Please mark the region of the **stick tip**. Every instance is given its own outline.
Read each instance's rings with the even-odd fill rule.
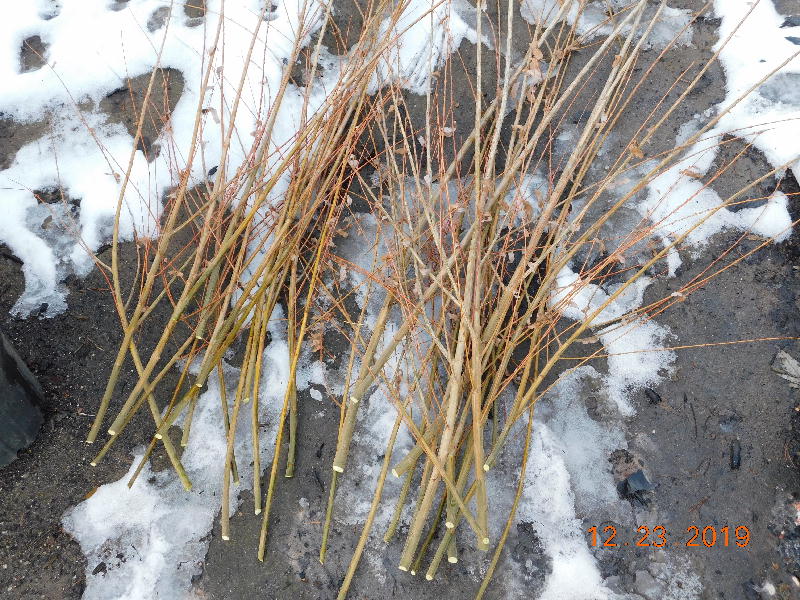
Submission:
[[[448,557],[448,562],[454,564],[458,563],[458,558],[454,556],[450,556],[452,557]]]
[[[341,467],[337,465],[333,465],[333,471],[334,471],[338,473],[343,473],[344,469]]]
[[[447,529],[452,529],[456,526],[455,525],[454,523],[450,521],[446,521],[445,525]]]
[[[90,466],[95,467],[97,466],[97,463],[95,461],[91,461],[93,462],[90,462]]]
[[[415,570],[411,570],[410,573],[412,575],[416,575],[416,571]]]
[[[163,435],[159,433],[156,433],[154,437],[159,440],[163,439]]]
[[[229,539],[231,538],[227,535],[222,535],[222,540],[227,541],[231,540]]]
[[[262,510],[259,508],[254,510],[254,514],[257,515],[261,514]]]
[[[490,465],[487,463],[486,462],[483,466],[483,470],[486,472],[488,472],[490,469]]]
[[[116,431],[112,429],[108,429],[108,434],[112,436],[114,436],[116,435]]]
[[[407,567],[403,565],[399,565],[399,569],[402,571],[408,571],[408,569]]]
[[[427,581],[432,581],[433,579],[433,575],[427,573],[425,577]]]

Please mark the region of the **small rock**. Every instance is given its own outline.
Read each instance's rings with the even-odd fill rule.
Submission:
[[[623,497],[631,501],[635,501],[644,506],[649,503],[649,499],[647,493],[655,489],[656,485],[648,480],[643,471],[639,469],[624,480],[618,484],[618,491]]]
[[[797,388],[800,387],[800,363],[785,351],[779,350],[773,359],[771,364],[772,370],[788,381],[791,387]]]
[[[732,440],[730,447],[730,468],[733,470],[738,470],[741,465],[741,444],[739,440]]]
[[[651,600],[656,600],[663,597],[665,590],[664,585],[653,577],[649,572],[642,570],[637,570],[635,574],[635,588],[637,593]]]
[[[662,402],[661,396],[654,390],[650,388],[645,388],[644,391],[646,397],[651,404],[658,404]]]

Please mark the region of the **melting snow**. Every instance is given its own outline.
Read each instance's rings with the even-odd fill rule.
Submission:
[[[187,18],[180,6],[166,0],[132,0],[119,10],[110,10],[108,3],[77,0],[50,1],[41,0],[22,3],[0,25],[0,77],[4,81],[0,97],[0,114],[17,122],[48,121],[48,136],[23,145],[9,168],[0,172],[0,208],[5,216],[0,223],[0,238],[24,263],[26,289],[13,310],[22,316],[48,302],[48,316],[65,309],[65,293],[60,283],[71,272],[83,275],[94,265],[89,254],[110,238],[113,219],[133,146],[132,136],[120,125],[109,123],[97,107],[103,98],[126,85],[126,79],[151,72],[156,67],[177,69],[183,74],[184,90],[158,141],[162,151],[149,163],[141,150],[134,151],[129,184],[125,187],[120,229],[121,239],[154,236],[163,194],[177,182],[177,172],[185,168],[190,149],[204,72],[209,60],[213,60],[212,88],[204,97],[201,108],[206,108],[202,131],[196,146],[201,156],[191,164],[191,184],[201,183],[221,159],[222,135],[215,119],[229,121],[231,105],[220,108],[221,97],[234,98],[243,68],[247,66],[243,98],[235,123],[239,136],[231,146],[226,172],[234,173],[251,146],[258,119],[263,119],[279,86],[284,62],[290,55],[295,38],[305,42],[320,20],[319,6],[311,1],[302,28],[298,18],[304,0],[286,0],[278,5],[266,21],[259,18],[264,2],[249,0],[224,3],[224,51],[212,53],[221,7],[220,0],[206,2],[206,21],[201,27]],[[65,230],[56,246],[38,234],[27,224],[38,202],[31,191],[51,187],[61,188],[81,203],[77,231]],[[290,85],[273,133],[273,149],[286,143],[296,134],[303,105],[303,92]],[[20,50],[24,38],[36,34],[47,44],[46,65],[32,72],[19,72]],[[165,24],[152,31],[146,26],[155,12],[167,10]],[[259,60],[246,61],[255,26],[259,30],[253,53]],[[308,110],[315,111],[325,94],[320,89],[312,98]]]
[[[201,573],[209,542],[208,534],[220,509],[226,439],[222,424],[219,382],[216,374],[209,379],[207,391],[200,396],[193,418],[188,444],[183,453],[182,462],[193,485],[192,492],[186,492],[171,468],[155,473],[146,465],[130,489],[126,485],[142,457],[141,451],[135,455],[130,471],[119,481],[101,486],[92,496],[65,514],[63,521],[65,529],[78,540],[87,559],[85,600],[142,600],[148,598],[174,599],[190,588],[193,577]],[[268,327],[273,340],[266,351],[260,401],[260,422],[268,424],[259,437],[263,465],[269,462],[276,431],[276,422],[289,378],[288,347],[281,309],[277,306]],[[252,488],[252,443],[250,433],[250,411],[239,411],[235,452],[240,480],[231,497],[232,513],[240,503],[236,492]],[[232,403],[239,369],[228,368],[226,374],[227,397]],[[106,568],[97,569],[102,562]]]

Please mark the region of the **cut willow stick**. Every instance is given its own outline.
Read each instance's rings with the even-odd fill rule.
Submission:
[[[285,473],[285,477],[290,478],[294,476],[296,453],[296,443],[298,414],[296,382],[296,377],[291,377],[288,383],[290,387],[289,426],[289,443]],[[287,337],[289,353],[293,356],[295,349],[297,279],[297,256],[294,256],[291,261],[289,285],[287,301]]]
[[[289,375],[290,379],[296,377],[296,371],[300,355],[301,344],[306,332],[311,309],[313,304],[312,299],[322,263],[322,257],[323,249],[327,247],[328,241],[333,235],[331,218],[325,220],[308,281],[307,298],[297,338],[297,347],[291,357]],[[280,454],[281,443],[289,405],[290,389],[287,385],[281,413],[279,418],[269,482],[260,532],[258,552],[258,559],[263,562],[265,556],[269,522],[269,518],[274,492]],[[331,202],[329,209],[329,218],[334,213],[335,203]]]
[[[432,471],[426,485],[421,485],[420,490],[422,497],[418,502],[412,522],[412,527],[408,533],[398,568],[404,571],[412,569],[415,556],[427,517],[432,507],[439,481],[439,477],[437,471]]]
[[[410,571],[411,575],[416,575],[420,568],[422,561],[433,538],[436,533],[441,517],[446,505],[446,494],[442,494],[435,516],[430,525],[428,532],[418,550],[416,558],[411,566]]]
[[[270,315],[265,312],[261,312],[258,319],[257,354],[255,358],[254,373],[251,391],[252,398],[251,415],[251,432],[253,463],[253,484],[254,514],[259,515],[261,511],[261,457],[259,412],[260,408],[259,397],[261,378],[261,370],[263,359],[268,320]],[[265,311],[265,307],[261,306],[262,311]]]
[[[361,393],[361,388],[357,388],[360,392],[349,396],[346,402],[346,408],[343,426],[339,433],[336,452],[332,466],[332,470],[342,473],[346,465],[355,424],[359,402],[363,397],[366,389]],[[362,364],[359,375],[358,382],[366,379],[373,358],[389,317],[390,309],[392,304],[391,297],[388,293],[374,326],[373,333],[362,357]]]
[[[370,278],[358,320],[353,326],[354,334],[350,347],[350,351],[343,389],[347,396],[351,383],[350,378],[355,360],[358,343],[361,338],[359,334],[361,329],[364,325],[372,292],[372,281]],[[332,476],[321,541],[319,557],[320,564],[324,564],[326,556],[328,539],[335,501],[339,472],[332,469]],[[340,407],[339,424],[339,433],[343,429],[346,412],[346,403],[343,402]],[[373,270],[376,264],[377,251],[373,263]],[[350,322],[345,310],[345,317]]]
[[[474,600],[481,600],[486,591],[494,573],[507,539],[516,514],[524,487],[529,453],[534,416],[534,406],[532,405],[529,411],[529,415],[523,447],[519,477],[514,499],[503,531],[499,539],[498,544],[486,573],[476,596]]]
[[[484,284],[482,262],[478,257],[482,253],[483,241],[481,234],[472,237],[467,267],[467,277],[465,285],[465,293],[469,295],[469,301],[462,309],[462,327],[467,327],[466,320],[470,320],[469,339],[471,346],[471,359],[466,367],[470,372],[472,424],[472,435],[475,469],[475,480],[477,487],[476,515],[478,524],[482,532],[488,536],[488,504],[484,473],[480,467],[483,463],[483,426],[481,403],[483,392],[482,386],[483,372],[481,356],[482,346],[479,334],[481,330],[481,288]],[[475,222],[484,223],[484,202],[481,127],[481,120],[483,96],[481,91],[483,77],[482,60],[483,44],[479,42],[476,46],[476,67],[475,122],[474,126],[475,144],[474,167],[475,189]],[[505,107],[510,81],[503,82],[501,107]],[[476,19],[476,35],[478,40],[482,39],[483,18]],[[479,538],[477,546],[480,550],[488,549],[488,537]],[[490,147],[489,164],[493,166],[493,153],[498,145],[494,144]],[[455,460],[452,460],[451,478],[453,476]],[[506,57],[506,65],[510,62],[510,57]],[[456,451],[450,450],[450,456],[454,455]],[[498,137],[500,127],[496,126]],[[513,7],[509,7],[508,11],[513,11]],[[506,35],[510,39],[511,31]],[[482,0],[478,0],[479,8]]]
[[[474,452],[464,451],[463,455],[461,467],[459,471],[459,475],[456,484],[456,494],[462,494],[468,480],[474,456]],[[457,502],[453,501],[453,505],[452,509],[447,515],[447,519],[445,524],[448,529],[454,529],[457,525],[457,519],[460,509]],[[466,441],[467,445],[471,442],[470,437],[473,434],[469,433]]]
[[[419,459],[424,452],[421,444],[416,444],[392,469],[392,474],[396,477],[400,477],[409,472],[412,472]],[[440,420],[437,420],[432,427],[426,431],[422,428],[426,445],[432,446],[435,440],[435,436],[439,434],[441,430]]]
[[[424,483],[430,479],[433,469],[433,465],[430,460],[426,460],[418,490],[417,497],[412,515],[412,522],[419,513],[422,500],[423,500],[425,488]],[[400,562],[399,569],[403,571],[409,571],[409,566]]]
[[[255,354],[258,342],[258,330],[260,322],[260,315],[256,314],[247,340],[247,344],[237,386],[231,420],[231,425],[228,431],[225,461],[224,467],[221,513],[221,535],[223,540],[230,540],[230,499],[231,463],[233,458],[236,430],[240,408],[248,391],[248,372],[251,367],[251,355]]]
[[[396,504],[392,519],[385,535],[384,539],[387,543],[393,536],[403,508],[407,494],[411,484],[416,466],[423,453],[421,445],[416,445],[392,470],[392,474],[396,477],[404,476],[405,478],[403,485]],[[435,433],[435,429],[426,429],[429,427],[423,422],[420,428],[421,433],[425,434],[428,446],[433,443]]]
[[[359,399],[354,396],[350,396],[346,403],[345,419],[337,443],[337,449],[332,466],[332,470],[339,473],[343,473],[345,468],[349,452],[349,448],[352,438],[358,409]]]
[[[376,485],[376,489],[371,506],[358,541],[356,547],[354,554],[351,560],[344,580],[337,596],[337,600],[344,600],[346,596],[362,554],[368,540],[371,529],[379,506],[391,459],[391,455],[402,420],[402,412],[398,411],[387,445],[382,467]]]
[[[454,539],[456,529],[463,516],[462,512],[458,512],[456,516],[456,521],[453,527],[447,529],[441,541],[426,573],[426,579],[429,581],[433,580],[440,564],[446,553],[447,549]],[[471,501],[476,491],[476,487],[473,481],[465,497],[466,502]]]
[[[454,534],[450,542],[447,546],[447,550],[448,562],[452,564],[458,563],[458,554],[456,537]]]
[[[218,363],[217,369],[220,395],[221,412],[223,419],[223,423],[226,440],[230,429],[230,420],[227,396],[227,392],[222,363]],[[231,476],[233,483],[239,484],[239,477],[235,454],[235,449],[231,454]]]
[[[399,493],[391,519],[383,538],[386,543],[390,542],[394,536],[405,506],[405,502],[409,492],[413,478],[413,468],[404,475],[404,481]]]
[[[176,386],[176,390],[180,390],[192,364],[198,343],[203,339],[209,313],[205,311],[197,327],[194,332],[194,339],[192,346],[178,382]],[[181,439],[181,446],[185,448],[188,444],[194,412],[198,401],[196,395],[189,406],[189,410],[183,424],[183,433]],[[215,289],[219,274],[219,267],[212,274],[207,285],[203,300],[203,306],[207,306],[211,301],[214,288]]]
[[[326,510],[326,515],[322,533],[320,552],[318,559],[321,564],[325,563],[327,544],[334,505],[336,491],[336,487],[339,473],[333,470],[329,493],[329,497]]]
[[[445,525],[446,529],[452,529],[455,523],[458,506],[451,493],[447,491],[446,495],[447,499]],[[451,542],[447,547],[448,562],[453,563],[458,563],[458,554],[456,537],[454,536]],[[454,452],[450,457],[448,467],[451,473],[455,473],[455,466],[456,456]],[[457,484],[459,494],[463,489],[460,480]]]
[[[189,406],[183,424],[183,430],[180,443],[181,447],[185,448],[188,444],[194,412],[197,404],[199,395],[195,395],[189,404]]]
[[[234,444],[236,428],[241,402],[241,395],[237,394],[235,398],[231,418],[232,422],[228,434],[226,448],[226,453],[224,469],[221,511],[221,536],[224,541],[230,540],[230,494],[231,472],[231,467],[234,451]]]

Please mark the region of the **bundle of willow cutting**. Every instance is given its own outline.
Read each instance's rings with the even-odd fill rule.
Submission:
[[[291,143],[276,149],[271,134],[293,66],[303,59],[309,73],[316,73],[329,12],[323,16],[324,25],[309,49],[297,42],[282,84],[242,166],[228,173],[225,158],[236,130],[230,118],[215,183],[190,188],[187,168],[164,205],[159,238],[147,246],[145,266],[134,295],[126,299],[120,278],[116,227],[109,273],[124,335],[88,441],[94,442],[102,427],[124,363],[130,356],[139,378],[108,427],[110,436],[93,463],[102,458],[145,403],[153,417],[154,431],[139,470],[160,442],[187,490],[191,485],[167,430],[181,418],[185,446],[199,393],[213,374],[222,380],[221,415],[227,433],[221,535],[228,540],[230,483],[238,481],[234,426],[244,409],[252,415],[255,514],[263,512],[259,557],[263,560],[279,462],[286,456],[286,476],[293,475],[298,435],[296,373],[317,298],[331,264],[331,244],[355,188],[380,223],[381,239],[369,278],[383,304],[374,317],[346,315],[354,329],[319,559],[324,562],[340,477],[345,473],[360,406],[378,385],[384,386],[396,415],[372,505],[338,597],[345,598],[381,503],[394,502],[393,517],[383,539],[393,541],[404,509],[413,507],[398,568],[433,579],[443,559],[458,562],[460,541],[494,554],[478,595],[482,596],[498,563],[521,494],[536,402],[551,386],[570,348],[593,328],[615,326],[597,319],[606,308],[686,238],[687,232],[654,251],[651,259],[628,270],[621,285],[581,321],[565,324],[562,313],[582,288],[600,282],[623,261],[625,252],[653,232],[646,224],[599,260],[584,268],[570,291],[554,296],[559,274],[596,242],[609,219],[718,121],[719,115],[678,147],[643,160],[648,143],[709,67],[701,66],[675,102],[660,107],[643,122],[601,178],[590,174],[601,150],[653,67],[634,79],[634,67],[660,12],[645,17],[646,1],[635,2],[609,19],[610,34],[588,47],[574,25],[583,2],[562,0],[559,14],[534,26],[524,53],[514,37],[515,2],[509,2],[498,24],[486,24],[479,5],[476,37],[494,40],[494,52],[484,43],[474,46],[474,122],[464,135],[453,125],[458,102],[448,85],[453,57],[440,67],[426,97],[426,122],[413,124],[400,83],[387,80],[376,92],[376,75],[392,51],[407,2],[367,2],[359,37],[347,53],[347,66],[320,109],[307,118]],[[259,394],[269,318],[278,302],[286,305],[290,376],[282,404],[266,491],[263,487],[259,439]],[[490,535],[491,494],[486,481],[513,432],[525,430],[521,455],[512,457],[517,477],[516,498],[498,540]],[[591,81],[591,104],[567,153],[555,158],[553,143]],[[169,304],[171,314],[153,351],[142,357],[136,336],[161,304]],[[244,346],[235,396],[226,398],[222,360],[240,338]],[[387,362],[412,349],[414,368],[394,379],[383,374]],[[635,172],[636,182],[606,206],[615,182]],[[393,452],[399,429],[406,428],[414,440],[409,452]],[[397,498],[383,498],[384,483],[389,475],[403,479]],[[526,194],[527,176],[544,172],[543,184]],[[177,365],[181,371],[177,385],[167,387],[167,376]],[[200,98],[194,135],[198,138],[204,105]],[[496,75],[482,72],[487,59],[496,61]],[[645,316],[647,308],[626,317],[628,323]],[[413,480],[420,485],[415,501],[410,495]],[[367,168],[374,170],[378,184],[367,180]],[[186,230],[193,232],[186,243],[176,242]],[[213,59],[205,76],[204,89],[213,73]],[[279,182],[289,182],[275,200]],[[194,143],[188,161],[198,160]]]

